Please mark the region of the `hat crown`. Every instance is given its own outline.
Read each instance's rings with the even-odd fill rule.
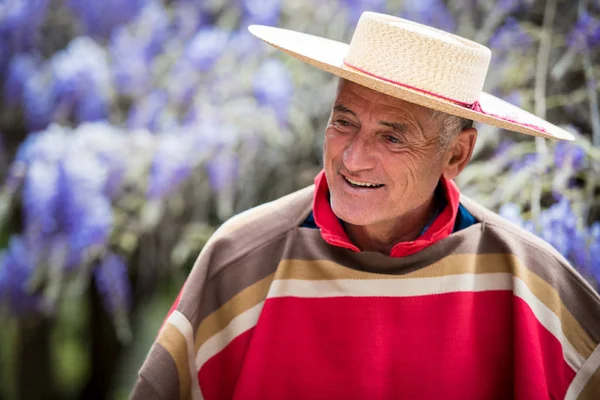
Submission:
[[[397,17],[365,11],[361,16],[351,42],[348,53],[344,61],[349,66],[388,81],[430,93],[463,104],[472,104],[478,100],[482,91],[491,56],[490,49],[480,44],[446,32]]]

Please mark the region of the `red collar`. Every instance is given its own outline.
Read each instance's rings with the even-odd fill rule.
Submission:
[[[396,243],[390,252],[390,257],[402,257],[415,253],[440,240],[450,235],[453,230],[458,210],[460,193],[457,187],[453,181],[449,181],[442,177],[440,181],[447,199],[447,205],[423,234],[413,241]],[[313,202],[313,213],[315,222],[319,229],[324,240],[329,244],[359,252],[359,248],[351,242],[342,225],[332,209],[329,200],[329,189],[324,170],[315,177],[315,190]]]

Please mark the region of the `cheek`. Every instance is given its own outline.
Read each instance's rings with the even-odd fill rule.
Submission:
[[[330,162],[339,157],[343,152],[345,144],[345,139],[339,134],[335,132],[326,131],[323,148],[324,160],[325,163]]]
[[[402,154],[397,154],[393,157],[385,158],[380,165],[383,165],[387,175],[396,183],[394,189],[403,192],[407,190],[412,193],[417,194],[421,187],[429,188],[431,182],[440,178],[434,173],[439,162],[434,156],[430,155],[424,157],[418,152],[408,151]]]

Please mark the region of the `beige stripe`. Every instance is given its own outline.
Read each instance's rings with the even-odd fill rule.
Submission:
[[[483,254],[475,256],[471,254],[459,254],[446,257],[424,268],[402,275],[395,275],[365,272],[345,267],[333,261],[323,260],[308,261],[304,260],[282,260],[277,271],[276,279],[300,279],[307,280],[338,279],[401,279],[414,278],[437,277],[446,275],[470,273],[486,273],[509,272],[506,266],[509,255],[501,254]]]
[[[565,400],[574,400],[578,398],[582,395],[581,398],[593,398],[588,395],[583,396],[584,389],[588,388],[595,391],[595,400],[600,396],[600,346],[598,346],[584,364],[579,371],[573,380],[569,388],[565,397]]]
[[[278,268],[275,279],[299,279],[303,280],[352,279],[395,280],[429,278],[465,274],[511,273],[522,280],[539,300],[554,313],[560,317],[564,334],[580,355],[587,359],[597,345],[565,306],[555,288],[524,265],[516,256],[509,254],[459,254],[446,257],[424,268],[401,275],[377,274],[351,269],[330,261],[324,260],[307,261],[301,260],[283,260]]]
[[[183,335],[174,325],[166,321],[156,341],[166,350],[167,350],[174,361],[178,372],[180,387],[180,400],[187,400],[191,398],[190,387],[190,382],[189,363],[187,347],[185,339]]]
[[[233,339],[255,326],[261,313],[264,302],[261,302],[236,317],[222,330],[217,334],[209,338],[199,349],[195,359],[196,365],[199,371],[208,360],[226,347]]]
[[[195,352],[210,338],[225,328],[236,317],[261,302],[266,298],[269,288],[275,274],[271,274],[243,290],[206,318],[202,322],[197,329],[195,339]]]
[[[561,344],[564,358],[567,363],[574,371],[578,371],[585,362],[585,358],[579,353],[568,339],[564,333],[561,319],[554,311],[545,305],[539,298],[534,295],[526,283],[519,278],[515,277],[513,281],[514,285],[513,291],[515,296],[519,297],[525,301],[531,309],[537,319]]]
[[[188,367],[188,373],[190,377],[191,390],[192,400],[202,400],[203,397],[200,391],[197,376],[197,369],[194,363],[194,353],[195,353],[193,345],[193,329],[188,319],[178,310],[174,310],[169,317],[167,321],[177,328],[181,332],[184,337],[188,354],[187,353]]]

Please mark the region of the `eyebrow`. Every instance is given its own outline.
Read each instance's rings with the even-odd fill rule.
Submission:
[[[352,110],[341,104],[336,104],[333,109],[336,111],[344,113],[348,113],[358,118],[355,112],[352,111]]]
[[[405,124],[400,123],[396,122],[392,122],[380,121],[379,124],[390,128],[397,133],[402,134],[406,133],[407,132],[407,128]]]
[[[406,133],[407,129],[406,125],[401,123],[395,122],[379,121],[379,124],[390,128],[397,133],[401,134]],[[336,111],[344,113],[348,113],[352,115],[357,118],[359,117],[356,114],[356,113],[347,107],[341,104],[336,104],[333,109]]]

